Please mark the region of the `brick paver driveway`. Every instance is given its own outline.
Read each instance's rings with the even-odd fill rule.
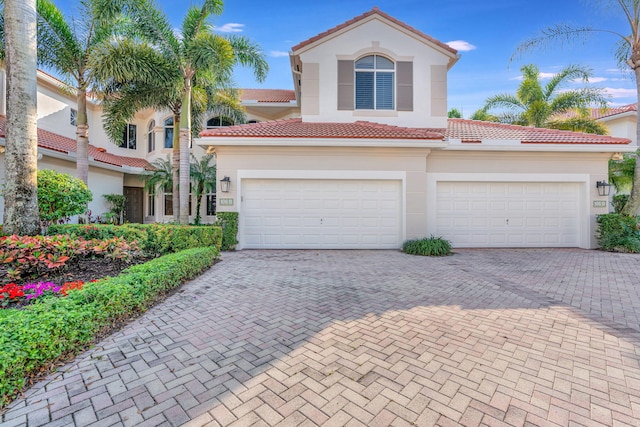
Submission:
[[[640,257],[581,250],[464,250],[445,258],[421,258],[390,251],[248,251],[224,254],[222,262],[129,326],[108,338],[30,390],[25,399],[14,402],[2,420],[7,425],[184,425],[365,425],[369,426],[492,425],[640,425]]]

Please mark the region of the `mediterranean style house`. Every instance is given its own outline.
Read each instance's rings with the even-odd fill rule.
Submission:
[[[219,210],[239,212],[239,248],[399,248],[404,240],[434,234],[450,240],[455,247],[568,247],[595,248],[596,215],[608,212],[608,198],[599,195],[597,183],[607,179],[607,161],[616,153],[634,150],[630,139],[447,118],[447,72],[459,58],[454,49],[374,8],[370,11],[294,46],[290,56],[300,117],[202,131],[198,145],[216,154],[219,177],[227,177],[231,189],[218,197]]]
[[[245,89],[240,96],[249,120],[246,125],[230,125],[224,117],[207,116],[200,137],[194,140],[193,152],[196,157],[215,152],[218,178],[216,192],[204,196],[201,215],[206,222],[214,222],[216,211],[239,212],[239,248],[344,248],[397,249],[404,240],[434,234],[451,240],[455,247],[595,247],[595,215],[608,212],[608,198],[598,194],[597,182],[607,180],[607,161],[614,155],[637,148],[626,133],[620,138],[447,118],[447,72],[460,59],[456,50],[375,8],[351,20],[294,46],[290,54],[294,90]],[[109,141],[102,128],[102,112],[99,103],[89,101],[90,186],[95,198],[89,207],[95,216],[108,210],[102,195],[114,193],[126,195],[128,222],[171,222],[171,194],[161,191],[145,192],[142,178],[151,161],[169,156],[174,123],[169,111],[140,111],[118,143]],[[38,78],[39,166],[75,174],[75,102],[56,79],[40,71]],[[0,122],[4,118],[5,104],[0,100]],[[0,181],[3,180],[3,154],[0,154]],[[0,75],[0,91],[5,92],[4,75]],[[0,153],[5,139],[0,134]]]

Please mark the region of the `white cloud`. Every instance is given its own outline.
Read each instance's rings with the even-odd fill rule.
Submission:
[[[543,72],[539,73],[539,78],[542,80],[549,79],[555,76],[556,73],[548,73]],[[511,80],[522,81],[524,78],[523,74],[509,79]]]
[[[283,57],[288,57],[289,55],[289,53],[285,51],[284,51],[273,50],[269,52],[269,56],[276,58]]]
[[[234,23],[227,23],[219,27],[216,27],[216,31],[226,33],[233,33],[242,32],[245,25],[246,24]]]
[[[604,77],[591,77],[588,79],[588,83],[600,83],[602,82],[611,80],[611,79]],[[582,83],[584,82],[582,78],[577,78],[572,80],[573,83]]]
[[[476,46],[469,43],[469,42],[462,40],[454,40],[456,41],[452,41],[445,43],[450,47],[459,51],[463,51],[464,52],[474,50],[476,49]]]
[[[604,88],[605,91],[613,98],[628,98],[626,97],[632,98],[637,96],[637,90],[635,89],[617,88]]]

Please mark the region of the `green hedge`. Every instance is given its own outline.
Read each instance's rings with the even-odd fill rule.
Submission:
[[[78,352],[93,340],[99,332],[108,329],[118,321],[136,315],[145,310],[168,291],[195,277],[211,265],[220,252],[216,247],[190,249],[158,258],[143,264],[130,267],[117,277],[86,284],[83,289],[71,292],[65,298],[47,297],[20,310],[0,310],[0,407],[5,406],[27,383],[29,377],[39,372],[61,357]]]
[[[238,212],[219,212],[216,214],[217,218],[216,225],[222,228],[222,243],[221,250],[225,251],[234,250],[237,243],[238,223]]]
[[[598,229],[596,235],[598,244],[602,250],[621,252],[636,253],[640,253],[640,234],[638,218],[615,213],[597,215]]]
[[[95,238],[104,239],[114,237],[122,237],[129,241],[137,241],[143,251],[153,255],[162,255],[196,247],[214,246],[220,250],[223,240],[221,228],[216,226],[195,226],[164,224],[136,224],[114,225],[92,224],[87,225],[75,224],[63,224],[61,225],[52,225],[47,232],[51,235],[60,234],[68,234],[89,239]]]

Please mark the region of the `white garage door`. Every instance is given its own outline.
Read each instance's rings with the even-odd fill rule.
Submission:
[[[437,233],[450,240],[455,247],[579,247],[580,214],[579,205],[580,183],[486,182],[437,182]]]
[[[399,248],[401,244],[401,182],[388,180],[269,180],[245,179],[242,184],[241,236],[243,248],[292,248],[335,249],[339,248],[360,249],[378,249]]]

